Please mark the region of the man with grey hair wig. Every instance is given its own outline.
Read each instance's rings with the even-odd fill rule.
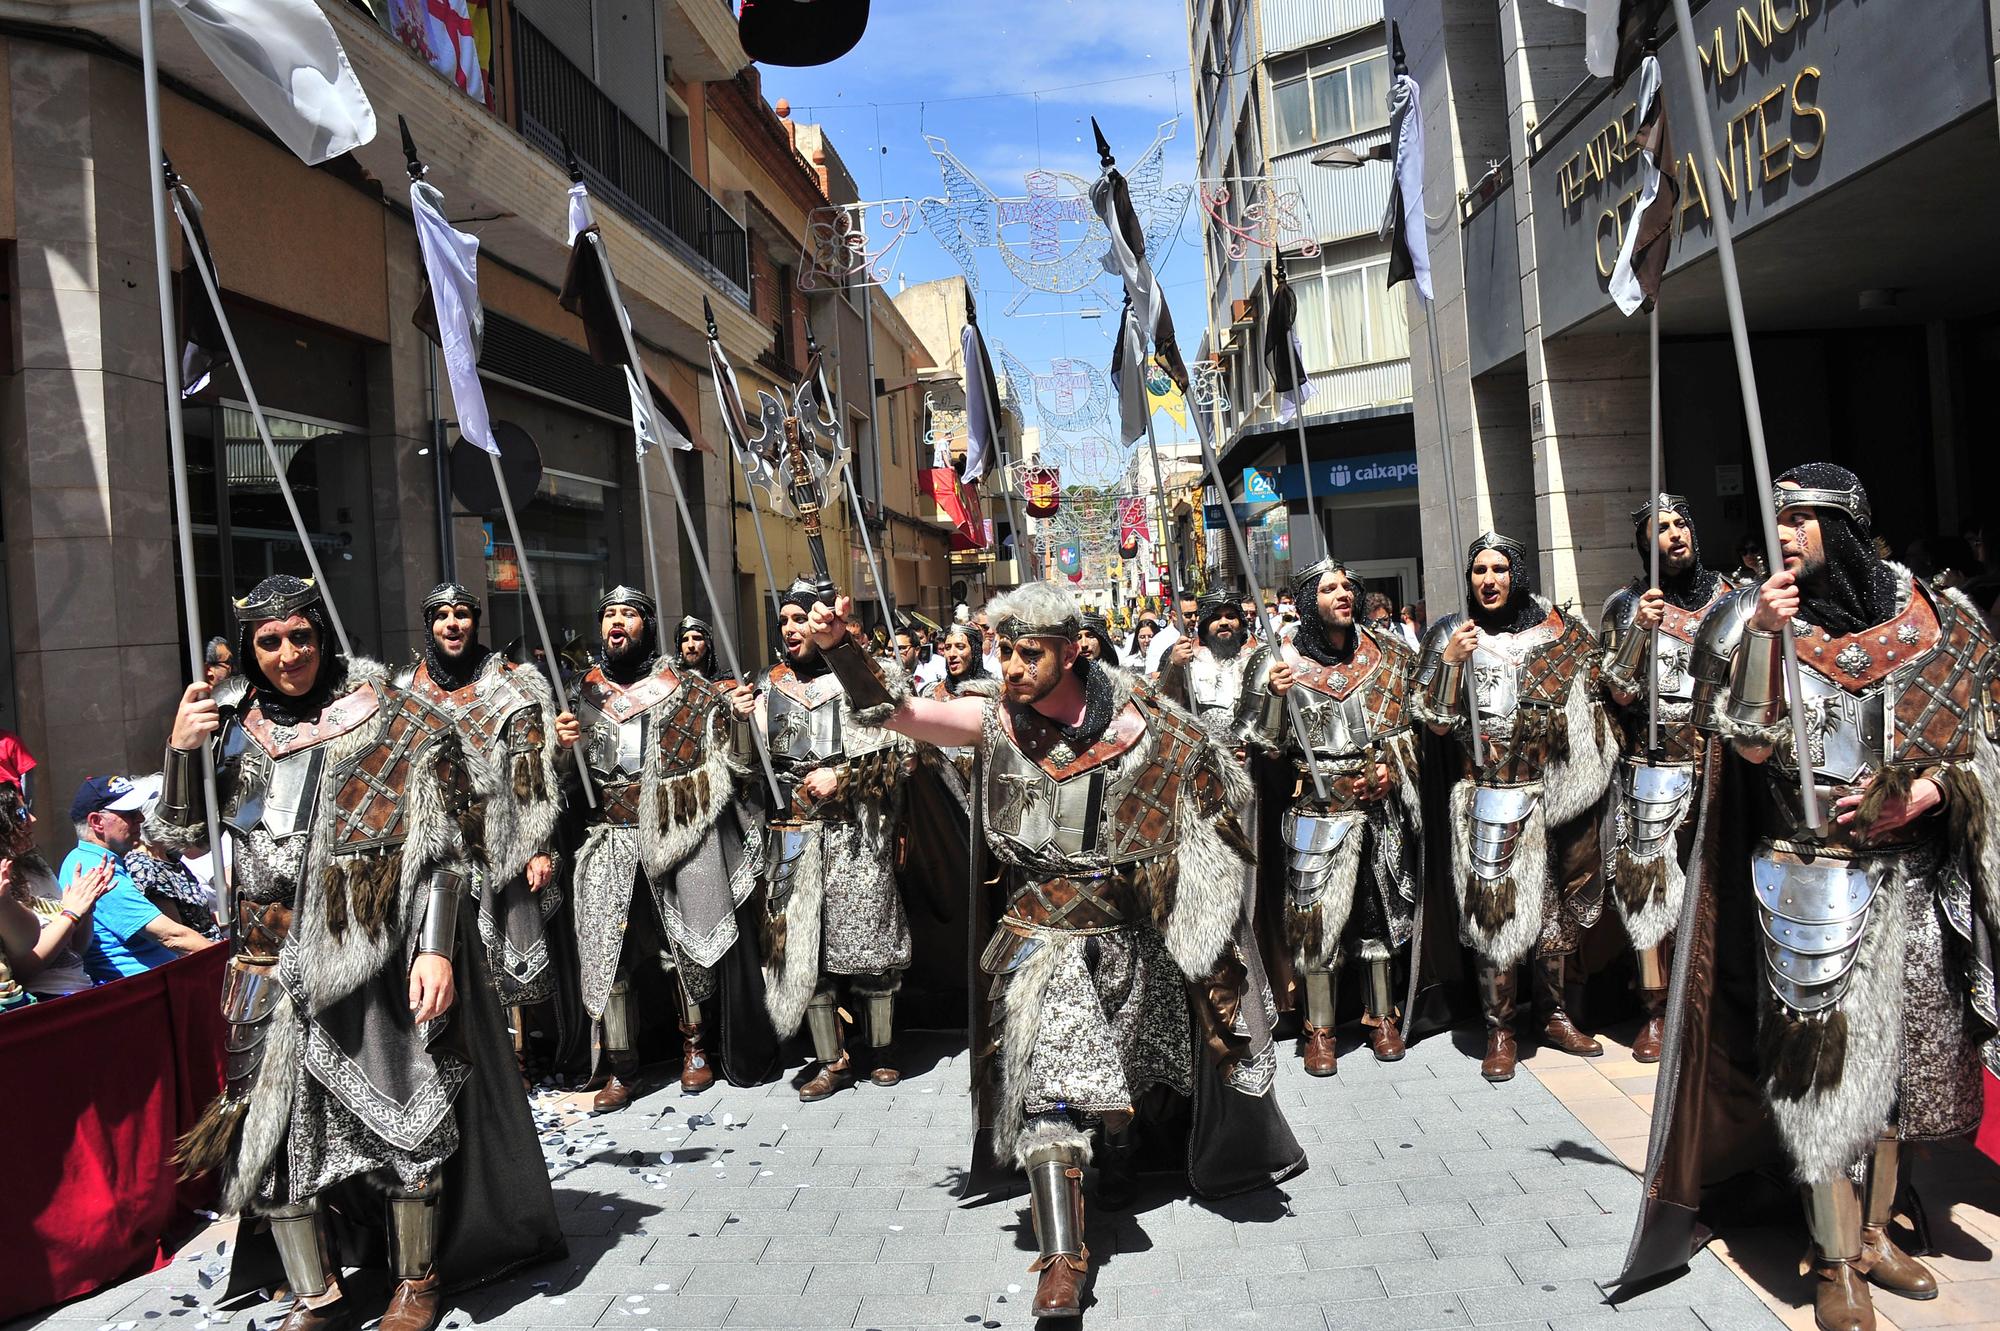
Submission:
[[[1078,1317],[1089,1258],[1083,1243],[1082,1167],[1099,1151],[1098,1203],[1115,1208],[1130,1203],[1135,1169],[1135,1120],[1180,1096],[1192,1102],[1192,1134],[1185,1157],[1191,1186],[1204,1196],[1228,1195],[1284,1179],[1304,1167],[1304,1157],[1271,1091],[1276,1064],[1268,1027],[1268,988],[1248,931],[1241,890],[1251,853],[1235,813],[1246,795],[1241,770],[1191,717],[1147,683],[1079,656],[1081,617],[1066,590],[1035,582],[995,599],[987,609],[997,632],[1002,681],[999,697],[912,698],[844,637],[847,602],[812,609],[812,631],[861,718],[930,744],[978,746],[980,817],[989,848],[1004,868],[999,923],[977,963],[973,1092],[982,1128],[979,1144],[1028,1172],[1039,1279],[1032,1310],[1037,1317]]]

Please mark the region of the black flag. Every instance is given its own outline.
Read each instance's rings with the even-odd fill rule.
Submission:
[[[182,397],[191,397],[206,387],[215,372],[228,368],[229,359],[218,312],[210,299],[201,274],[191,255],[180,274],[182,355],[181,360]],[[201,203],[190,188],[176,176],[171,186],[209,273],[214,275],[218,291],[221,283],[203,227]]]
[[[1289,422],[1314,392],[1303,361],[1301,345],[1296,329],[1297,305],[1296,294],[1285,279],[1282,267],[1276,269],[1277,283],[1264,333],[1263,355],[1275,391],[1280,420]]]

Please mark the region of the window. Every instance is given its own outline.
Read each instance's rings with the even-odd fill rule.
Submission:
[[[1298,331],[1307,371],[1316,373],[1407,358],[1408,331],[1402,294],[1386,290],[1388,258],[1380,257],[1356,263],[1329,265],[1313,261],[1288,265],[1288,276],[1298,298]]]
[[[1273,63],[1273,106],[1279,152],[1287,152],[1381,128],[1388,124],[1387,99],[1390,73],[1387,55],[1380,53],[1337,60],[1324,53]]]

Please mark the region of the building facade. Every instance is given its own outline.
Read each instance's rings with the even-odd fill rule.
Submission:
[[[761,563],[742,516],[705,350],[704,299],[750,395],[797,379],[809,309],[786,274],[825,186],[760,96],[727,7],[708,0],[521,0],[484,6],[477,58],[431,52],[396,0],[377,18],[354,4],[323,4],[385,130],[352,155],[309,169],[274,141],[174,21],[159,24],[165,150],[204,204],[204,226],[245,361],[185,400],[200,635],[232,632],[229,601],[270,571],[305,573],[305,559],[248,412],[242,377],[254,384],[336,604],[358,649],[400,664],[417,648],[422,593],[447,574],[486,594],[486,637],[498,646],[532,635],[520,562],[526,556],[556,640],[593,634],[598,590],[623,580],[657,588],[664,613],[703,612],[739,634],[747,669],[763,661]],[[0,48],[0,225],[11,319],[3,367],[8,409],[0,426],[0,725],[16,730],[44,763],[41,789],[62,800],[84,774],[153,770],[186,664],[161,372],[135,10],[52,2],[18,5]],[[540,462],[533,495],[517,495],[525,552],[475,496],[484,458],[458,440],[451,391],[429,342],[412,321],[421,287],[396,118],[405,117],[455,224],[480,236],[484,390],[505,450]],[[661,408],[696,448],[637,459],[623,374],[591,362],[582,325],[557,304],[567,264],[565,140],[579,158]],[[722,604],[707,604],[691,556],[706,552]],[[874,398],[866,369],[842,374],[850,403]],[[851,524],[833,516],[829,544],[848,549]],[[648,567],[643,504],[651,515],[659,567]],[[865,338],[840,353],[849,368],[869,361]],[[680,523],[673,482],[685,493],[694,529]],[[779,576],[807,565],[788,549]]]
[[[2000,478],[1990,383],[2000,367],[2000,259],[1983,240],[2000,193],[2000,135],[1993,96],[1996,11],[1986,0],[1942,0],[1914,23],[1908,10],[1827,0],[1715,0],[1693,7],[1702,88],[1716,127],[1720,198],[1699,183],[1693,98],[1683,70],[1686,33],[1667,32],[1659,49],[1681,196],[1659,311],[1665,488],[1689,496],[1708,563],[1733,568],[1737,542],[1761,524],[1710,216],[1721,207],[1731,218],[1772,471],[1823,458],[1856,470],[1872,493],[1879,534],[1923,571],[1960,566],[1988,523],[1981,499]],[[1441,437],[1452,446],[1461,540],[1494,525],[1536,549],[1542,588],[1589,611],[1637,569],[1628,515],[1648,488],[1651,381],[1647,316],[1621,317],[1605,286],[1638,197],[1637,78],[1618,88],[1584,70],[1581,16],[1541,0],[1391,0],[1420,86],[1428,145],[1426,191],[1447,430],[1440,430],[1421,356],[1416,409],[1432,606],[1455,605],[1459,569],[1437,480]],[[1424,345],[1426,309],[1408,297],[1413,344]]]
[[[1248,539],[1259,582],[1273,583],[1318,557],[1321,538],[1399,602],[1418,596],[1417,484],[1411,429],[1409,335],[1401,296],[1386,289],[1387,245],[1377,237],[1390,184],[1387,165],[1366,155],[1386,140],[1388,65],[1378,0],[1191,0],[1188,11],[1199,155],[1198,189],[1208,293],[1201,357],[1217,367],[1203,390],[1219,460]],[[1299,348],[1313,389],[1299,417],[1283,420],[1263,350],[1279,262],[1297,299]],[[1224,581],[1241,578],[1219,503],[1211,493],[1207,518],[1209,556]],[[1315,159],[1340,149],[1360,165],[1342,169],[1315,164]]]

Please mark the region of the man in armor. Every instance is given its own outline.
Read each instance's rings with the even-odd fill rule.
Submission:
[[[1890,1238],[1902,1143],[1969,1135],[1982,1118],[1981,1050],[2000,1028],[1988,956],[2000,915],[2000,744],[2000,648],[1975,607],[1956,591],[1940,591],[1874,553],[1869,496],[1847,469],[1815,462],[1785,472],[1772,495],[1784,567],[1760,587],[1740,591],[1709,615],[1696,639],[1696,678],[1722,684],[1720,705],[1696,715],[1719,729],[1742,762],[1725,764],[1710,815],[1720,826],[1677,943],[1704,963],[1677,967],[1671,1002],[1682,1015],[1663,1063],[1665,1132],[1656,1129],[1647,1195],[1625,1280],[1649,1279],[1688,1261],[1702,1182],[1750,1165],[1761,1108],[1803,1188],[1816,1268],[1816,1318],[1825,1331],[1859,1331],[1876,1323],[1866,1282],[1915,1300],[1936,1297],[1936,1278]],[[1787,696],[1780,634],[1796,643],[1800,694]],[[1809,753],[1798,754],[1789,708],[1803,707]],[[1818,822],[1803,810],[1801,768],[1814,783]]]
[[[1006,867],[1004,915],[979,961],[985,1000],[974,1034],[974,1096],[997,1158],[1010,1158],[1029,1174],[1031,1219],[1039,1247],[1035,1317],[1076,1318],[1089,1261],[1083,1242],[1082,1170],[1101,1134],[1100,1202],[1113,1187],[1130,1195],[1136,1116],[1153,1116],[1174,1095],[1193,1099],[1193,1137],[1184,1156],[1191,1183],[1204,1196],[1227,1195],[1285,1179],[1306,1163],[1271,1091],[1275,1068],[1268,1027],[1268,996],[1249,937],[1240,890],[1250,853],[1234,810],[1247,793],[1240,769],[1191,717],[1142,680],[1079,658],[1080,618],[1067,592],[1046,581],[1017,588],[991,603],[1004,669],[1000,696],[917,699],[841,642],[847,603],[812,610],[812,633],[862,718],[938,746],[979,746],[982,818],[989,848]]]
[[[765,672],[758,692],[757,722],[765,734],[784,803],[773,815],[764,869],[766,1003],[780,1037],[790,1036],[804,1020],[818,1068],[798,1089],[801,1101],[819,1101],[853,1085],[858,1073],[843,1028],[844,1013],[860,1014],[873,1084],[888,1088],[900,1080],[894,1052],[894,998],[911,958],[911,930],[896,880],[894,851],[905,777],[916,756],[910,741],[861,721],[808,629],[808,614],[820,595],[816,583],[799,578],[782,599],[780,627],[784,659]],[[853,651],[880,664],[870,649],[855,641]],[[852,996],[843,1008],[842,987]]]
[[[561,809],[561,791],[554,766],[567,713],[559,717],[546,679],[479,642],[480,601],[468,588],[446,580],[427,593],[422,608],[427,631],[421,659],[397,684],[442,713],[456,730],[474,792],[481,834],[473,847],[479,932],[491,974],[514,1036],[517,1060],[526,1074],[524,1007],[547,1001],[553,992],[546,924],[561,904],[554,840]]]
[[[1473,540],[1467,552],[1468,616],[1440,616],[1424,639],[1411,707],[1435,732],[1452,736],[1462,745],[1460,770],[1449,797],[1452,873],[1459,904],[1461,937],[1478,957],[1480,991],[1488,1035],[1481,1073],[1490,1081],[1509,1081],[1515,1070],[1515,968],[1532,954],[1543,1043],[1576,1055],[1598,1056],[1603,1047],[1576,1028],[1565,1010],[1565,962],[1602,909],[1602,877],[1596,817],[1619,752],[1616,732],[1601,702],[1597,644],[1586,624],[1533,593],[1526,548],[1511,538],[1490,531]]]
[[[228,1056],[226,1088],[182,1142],[179,1160],[190,1174],[219,1170],[224,1208],[264,1219],[238,1241],[230,1294],[277,1281],[271,1249],[294,1296],[283,1331],[330,1327],[355,1314],[341,1287],[342,1266],[386,1264],[396,1284],[380,1325],[392,1331],[425,1331],[435,1323],[443,1293],[563,1250],[550,1192],[466,903],[473,790],[459,735],[441,711],[392,685],[381,665],[335,652],[317,587],[278,574],[235,603],[241,673],[215,693],[203,682],[188,687],[176,713],[148,842],[179,849],[206,837],[200,748],[214,743],[223,834],[233,841],[233,947],[223,993]],[[387,1224],[362,1218],[384,1204]]]
[[[682,669],[715,682],[720,676],[711,625],[696,616],[684,615],[679,622],[676,634],[676,645]]]
[[[1197,601],[1196,637],[1179,640],[1169,651],[1159,681],[1169,698],[1187,709],[1220,734],[1234,726],[1248,668],[1260,658],[1256,650],[1245,650],[1249,630],[1236,596],[1228,593],[1211,593]]]
[[[1666,1003],[1668,941],[1683,900],[1686,860],[1692,845],[1700,738],[1693,719],[1694,680],[1689,666],[1692,644],[1703,615],[1733,589],[1727,578],[1703,565],[1687,499],[1664,493],[1633,510],[1635,538],[1642,564],[1651,567],[1651,542],[1658,542],[1660,587],[1648,587],[1645,573],[1607,598],[1599,624],[1604,685],[1621,724],[1621,755],[1614,795],[1614,850],[1609,868],[1613,899],[1636,955],[1639,990],[1646,1020],[1631,1046],[1635,1062],[1656,1063],[1660,1057]],[[1648,744],[1650,711],[1657,705],[1657,744]],[[1657,656],[1650,651],[1657,630]]]
[[[1351,948],[1367,966],[1365,1022],[1375,1058],[1393,1062],[1406,1054],[1393,985],[1393,957],[1412,937],[1422,833],[1414,719],[1404,707],[1417,657],[1398,634],[1369,628],[1355,621],[1362,581],[1339,559],[1327,559],[1300,572],[1291,585],[1304,612],[1289,647],[1261,655],[1245,689],[1242,734],[1246,741],[1281,756],[1288,765],[1281,833],[1287,856],[1281,881],[1283,896],[1269,906],[1282,912],[1285,941],[1305,994],[1303,1061],[1309,1075],[1330,1077],[1337,1071],[1334,1000],[1338,965]],[[1285,708],[1299,709],[1327,795],[1320,799]]]
[[[739,938],[735,911],[750,889],[749,873],[739,876],[746,834],[734,800],[735,784],[753,762],[747,728],[732,720],[748,710],[748,690],[725,692],[685,667],[682,652],[659,653],[657,605],[648,593],[622,584],[599,597],[599,661],[574,684],[571,707],[596,797],[573,874],[574,910],[582,998],[605,1063],[591,1106],[599,1113],[623,1107],[634,1093],[638,1064],[638,1016],[633,969],[651,959],[674,973],[683,1053],[680,1083],[683,1093],[698,1093],[713,1084],[707,1029],[717,992],[717,969]],[[731,1031],[724,1030],[724,1065],[729,1071]],[[650,903],[652,919],[645,922],[641,903]],[[630,929],[636,918],[651,928]]]

